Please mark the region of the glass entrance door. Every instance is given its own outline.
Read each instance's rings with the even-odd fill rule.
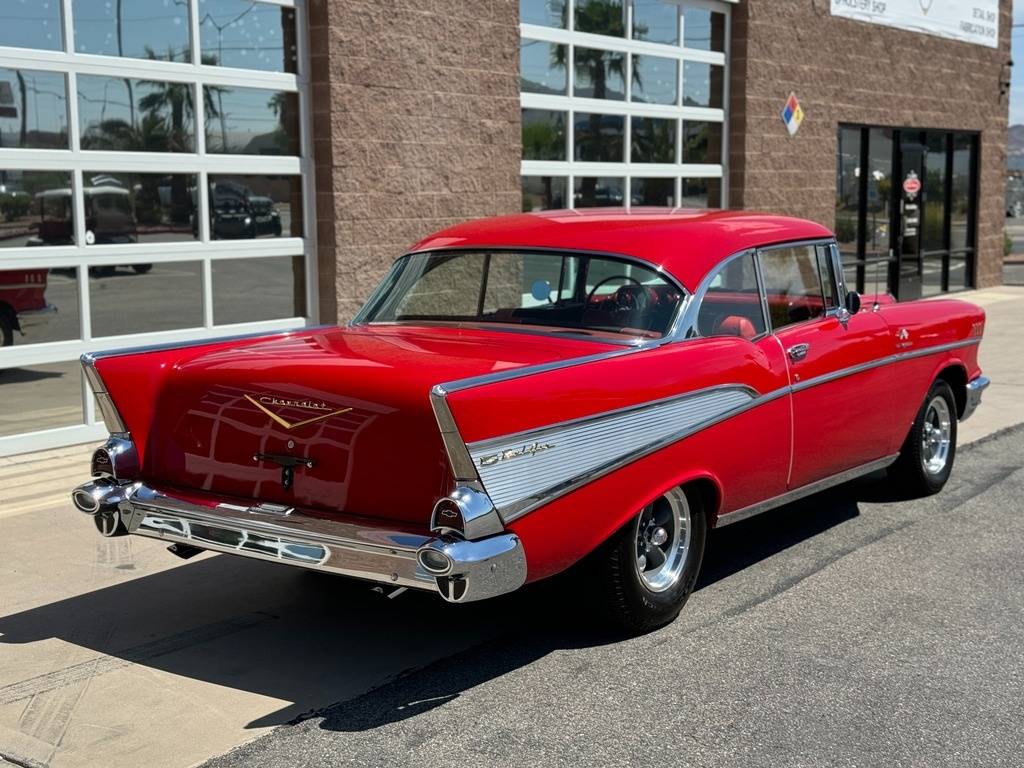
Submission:
[[[898,283],[897,297],[904,301],[922,297],[923,268],[921,247],[922,207],[924,167],[926,149],[918,132],[901,132],[898,143],[898,154],[895,164],[897,171],[896,179],[899,185],[896,195],[899,203],[895,208],[894,230],[897,234],[897,258],[895,266]]]
[[[976,134],[936,130],[902,129],[842,125],[838,131],[835,229],[843,258],[847,284],[869,294],[887,291],[904,300],[972,287],[974,283],[978,143]]]

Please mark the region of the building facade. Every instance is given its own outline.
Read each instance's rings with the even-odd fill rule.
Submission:
[[[904,0],[880,4],[858,0],[420,0],[120,0],[7,0],[0,11],[0,399],[0,455],[90,440],[105,434],[76,363],[81,352],[340,321],[351,317],[396,255],[429,231],[469,218],[517,211],[596,206],[742,207],[803,216],[836,228],[852,284],[863,290],[890,290],[902,299],[997,283],[1001,272],[1010,10],[1009,0]]]

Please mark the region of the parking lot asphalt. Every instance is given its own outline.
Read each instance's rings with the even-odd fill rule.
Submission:
[[[206,768],[245,766],[637,765],[659,763],[700,766],[1019,766],[1024,747],[1024,507],[1024,428],[1018,426],[964,448],[945,492],[923,500],[898,500],[874,477],[712,533],[700,585],[676,623],[640,638],[624,639],[598,632],[577,608],[576,593],[564,585],[533,590],[493,604],[504,621],[486,641],[269,734],[206,764]],[[452,633],[449,610],[426,613],[416,631],[425,641]]]

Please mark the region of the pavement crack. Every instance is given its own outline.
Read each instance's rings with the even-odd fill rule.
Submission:
[[[0,752],[0,763],[7,763],[20,768],[47,768],[47,764],[26,758],[15,756],[6,752]]]
[[[730,619],[751,610],[768,601],[781,595],[846,556],[915,524],[915,520],[908,520],[897,524],[884,527],[873,534],[855,543],[836,550],[817,560],[811,567],[778,582],[769,590],[737,606],[726,611],[713,623],[717,623],[725,619]]]

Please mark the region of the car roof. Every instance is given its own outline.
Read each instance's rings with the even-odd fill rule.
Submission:
[[[803,240],[832,238],[832,231],[811,221],[778,215],[743,211],[635,207],[626,208],[595,208],[538,212],[480,219],[460,224],[434,233],[413,246],[411,251],[434,250],[449,248],[543,248],[577,250],[631,256],[658,266],[673,276],[692,292],[709,271],[727,256],[754,247]]]

